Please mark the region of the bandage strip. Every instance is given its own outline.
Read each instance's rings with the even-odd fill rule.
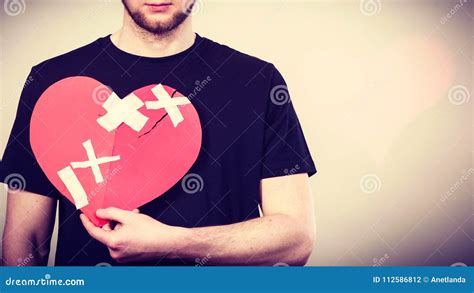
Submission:
[[[98,123],[109,132],[117,128],[121,123],[125,123],[138,133],[143,128],[149,118],[138,111],[144,104],[136,95],[132,93],[128,95],[123,99],[121,99],[113,92],[104,103],[102,106],[108,111],[104,116],[97,118]]]
[[[76,208],[79,209],[89,204],[86,193],[80,182],[70,166],[68,166],[57,172],[57,173],[60,178],[65,185],[68,190],[73,198]]]
[[[184,120],[184,118],[181,113],[178,107],[180,105],[191,104],[188,98],[183,96],[177,97],[172,98],[160,83],[157,86],[153,87],[151,91],[157,99],[157,101],[149,101],[145,102],[146,109],[152,109],[152,110],[164,108],[168,114],[172,122],[174,127]]]
[[[88,159],[88,161],[76,162],[71,162],[70,165],[64,168],[57,172],[58,175],[72,196],[77,209],[79,209],[89,204],[88,203],[87,195],[84,189],[79,180],[72,169],[73,168],[91,168],[95,179],[96,183],[100,183],[104,181],[99,165],[110,162],[120,160],[120,155],[97,158],[94,150],[92,145],[91,138],[82,143],[83,147],[85,148]]]
[[[94,175],[96,183],[100,183],[104,181],[99,165],[105,163],[120,160],[120,155],[115,156],[111,156],[98,158],[96,156],[90,139],[82,143],[85,149],[88,157],[88,161],[78,162],[71,162],[71,166],[74,168],[86,168],[90,167]]]

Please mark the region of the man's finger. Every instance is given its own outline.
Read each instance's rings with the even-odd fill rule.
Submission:
[[[80,217],[82,223],[89,235],[102,243],[106,245],[109,241],[110,237],[109,232],[105,231],[102,229],[97,227],[83,214],[81,214]]]
[[[106,223],[102,228],[103,229],[106,231],[112,231],[112,229],[110,223],[110,222]]]
[[[120,209],[113,207],[108,207],[110,208],[103,209],[99,209],[96,211],[96,215],[100,218],[107,220],[110,220],[115,221],[119,223],[125,223],[128,218],[130,215],[130,211],[128,211]]]
[[[131,212],[138,213],[136,214],[140,213],[139,209],[135,209]]]

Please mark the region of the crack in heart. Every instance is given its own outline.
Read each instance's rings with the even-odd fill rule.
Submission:
[[[167,113],[163,115],[160,119],[156,121],[154,125],[153,125],[151,129],[144,133],[138,136],[138,138],[140,138],[145,135],[150,133],[158,124],[160,122],[168,115]]]
[[[160,122],[169,114],[167,113],[163,115],[160,119],[156,121],[154,125],[153,125],[151,129],[144,133],[138,136],[138,138],[140,138],[145,135],[150,133],[158,124]],[[177,92],[178,91],[175,89],[171,96],[172,99]]]

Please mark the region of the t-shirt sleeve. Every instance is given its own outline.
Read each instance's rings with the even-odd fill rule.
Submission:
[[[302,129],[292,103],[287,85],[283,77],[273,65],[273,70],[270,79],[270,85],[268,94],[267,109],[265,114],[264,153],[262,168],[262,178],[274,177],[302,173],[306,173],[310,176],[316,173],[316,168],[307,145]]]
[[[40,84],[40,77],[34,74],[34,69],[32,69],[24,85],[18,105],[16,116],[0,165],[0,181],[6,184],[13,190],[23,190],[58,199],[57,198],[57,191],[47,178],[38,163],[33,153],[30,142],[30,121],[35,104],[42,92],[42,88]]]

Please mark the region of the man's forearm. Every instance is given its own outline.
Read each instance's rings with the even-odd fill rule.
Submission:
[[[175,252],[178,257],[186,259],[199,259],[198,263],[236,265],[273,265],[277,263],[285,263],[289,265],[305,265],[313,247],[314,232],[298,219],[285,215],[270,215],[231,225],[196,228],[183,229],[179,232],[182,238],[182,244]]]
[[[31,265],[47,265],[50,248],[50,241],[53,229],[57,202],[55,199],[24,191],[18,191],[13,194],[9,192],[7,199],[7,215],[4,228],[2,242],[2,257],[4,265],[15,266],[20,265],[24,266]]]
[[[38,248],[34,243],[27,241],[18,239],[14,239],[15,235],[11,237],[5,236],[3,238],[2,257],[3,265],[8,266],[42,266],[47,265],[48,258],[49,254],[49,246],[47,249],[46,247]]]

